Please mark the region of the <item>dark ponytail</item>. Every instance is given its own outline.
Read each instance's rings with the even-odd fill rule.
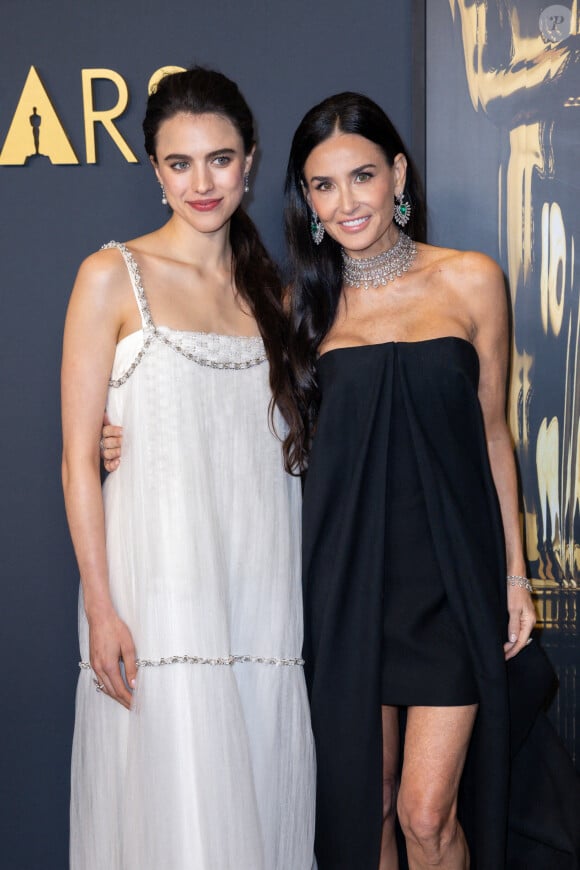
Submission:
[[[274,407],[278,408],[291,431],[300,426],[301,418],[295,397],[288,358],[288,319],[283,308],[282,287],[279,271],[267,252],[252,221],[242,208],[238,208],[231,219],[230,236],[234,257],[234,279],[239,293],[250,305],[263,339],[270,366],[270,385],[272,393],[270,408],[270,423],[275,432],[273,415]],[[287,471],[294,473],[299,466],[284,452],[284,463]]]

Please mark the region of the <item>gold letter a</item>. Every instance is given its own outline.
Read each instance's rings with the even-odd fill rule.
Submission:
[[[35,68],[31,66],[0,156],[0,165],[23,165],[36,159],[48,158],[52,164],[78,164],[79,162],[56,112]]]

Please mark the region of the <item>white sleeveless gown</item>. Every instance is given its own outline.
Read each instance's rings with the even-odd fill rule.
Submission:
[[[103,485],[111,592],[115,607],[134,635],[139,667],[131,712],[97,691],[88,662],[88,628],[81,597],[79,607],[80,665],[72,764],[71,827],[71,870],[310,870],[313,866],[315,763],[302,664],[302,609],[300,577],[300,482],[283,471],[281,445],[268,426],[268,365],[261,339],[173,331],[153,325],[136,262],[124,245],[113,243],[125,258],[142,318],[143,329],[124,338],[116,348],[107,407],[111,420],[125,427],[121,467]]]

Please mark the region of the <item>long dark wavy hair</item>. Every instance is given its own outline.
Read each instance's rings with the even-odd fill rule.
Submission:
[[[273,427],[273,411],[276,404],[292,431],[300,426],[300,417],[289,378],[287,341],[288,337],[287,321],[282,304],[282,284],[278,269],[268,254],[251,219],[240,205],[230,219],[230,239],[233,256],[233,273],[237,292],[248,305],[256,321],[265,345],[270,367],[270,382],[273,398],[270,407],[270,422]],[[169,74],[160,80],[155,91],[149,97],[143,125],[146,152],[156,163],[156,139],[161,124],[177,114],[216,114],[229,120],[241,135],[246,156],[255,145],[254,120],[248,105],[236,84],[219,72],[196,66],[183,72]]]
[[[342,289],[342,258],[340,245],[326,233],[319,247],[314,244],[310,231],[310,213],[305,194],[304,166],[312,150],[337,132],[359,135],[380,146],[390,167],[399,152],[407,158],[407,168],[404,192],[411,205],[411,219],[404,231],[417,241],[424,241],[426,230],[426,212],[422,186],[413,163],[401,138],[384,111],[368,97],[357,93],[347,92],[329,97],[308,112],[297,129],[292,142],[285,181],[285,225],[291,272],[289,310],[290,321],[289,352],[294,394],[300,418],[297,426],[293,422],[284,444],[284,454],[287,465],[302,469],[306,468],[309,449],[320,400],[316,372],[317,350],[334,322]]]

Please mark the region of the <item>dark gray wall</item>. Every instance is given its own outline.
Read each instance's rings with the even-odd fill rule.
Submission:
[[[78,656],[76,636],[77,573],[66,529],[60,486],[59,367],[63,318],[79,260],[110,238],[125,240],[162,223],[164,216],[157,185],[142,152],[140,127],[149,76],[162,65],[198,62],[218,68],[237,80],[257,115],[260,150],[250,209],[270,249],[279,256],[283,249],[281,233],[281,186],[291,133],[306,109],[325,95],[345,89],[362,90],[383,104],[407,141],[411,133],[411,4],[403,0],[330,0],[279,2],[268,0],[215,0],[211,2],[134,0],[90,2],[79,0],[3,0],[0,38],[0,143],[4,141],[30,66],[37,69],[83,165],[51,166],[46,161],[19,168],[0,166],[0,299],[1,309],[0,374],[2,413],[0,460],[2,470],[0,658],[1,675],[0,866],[9,870],[63,870],[67,865],[69,762]],[[142,162],[129,165],[107,135],[98,135],[98,165],[85,165],[81,83],[82,68],[111,68],[124,76],[132,99],[118,125]],[[114,93],[105,87],[96,90],[102,108],[110,104]]]

